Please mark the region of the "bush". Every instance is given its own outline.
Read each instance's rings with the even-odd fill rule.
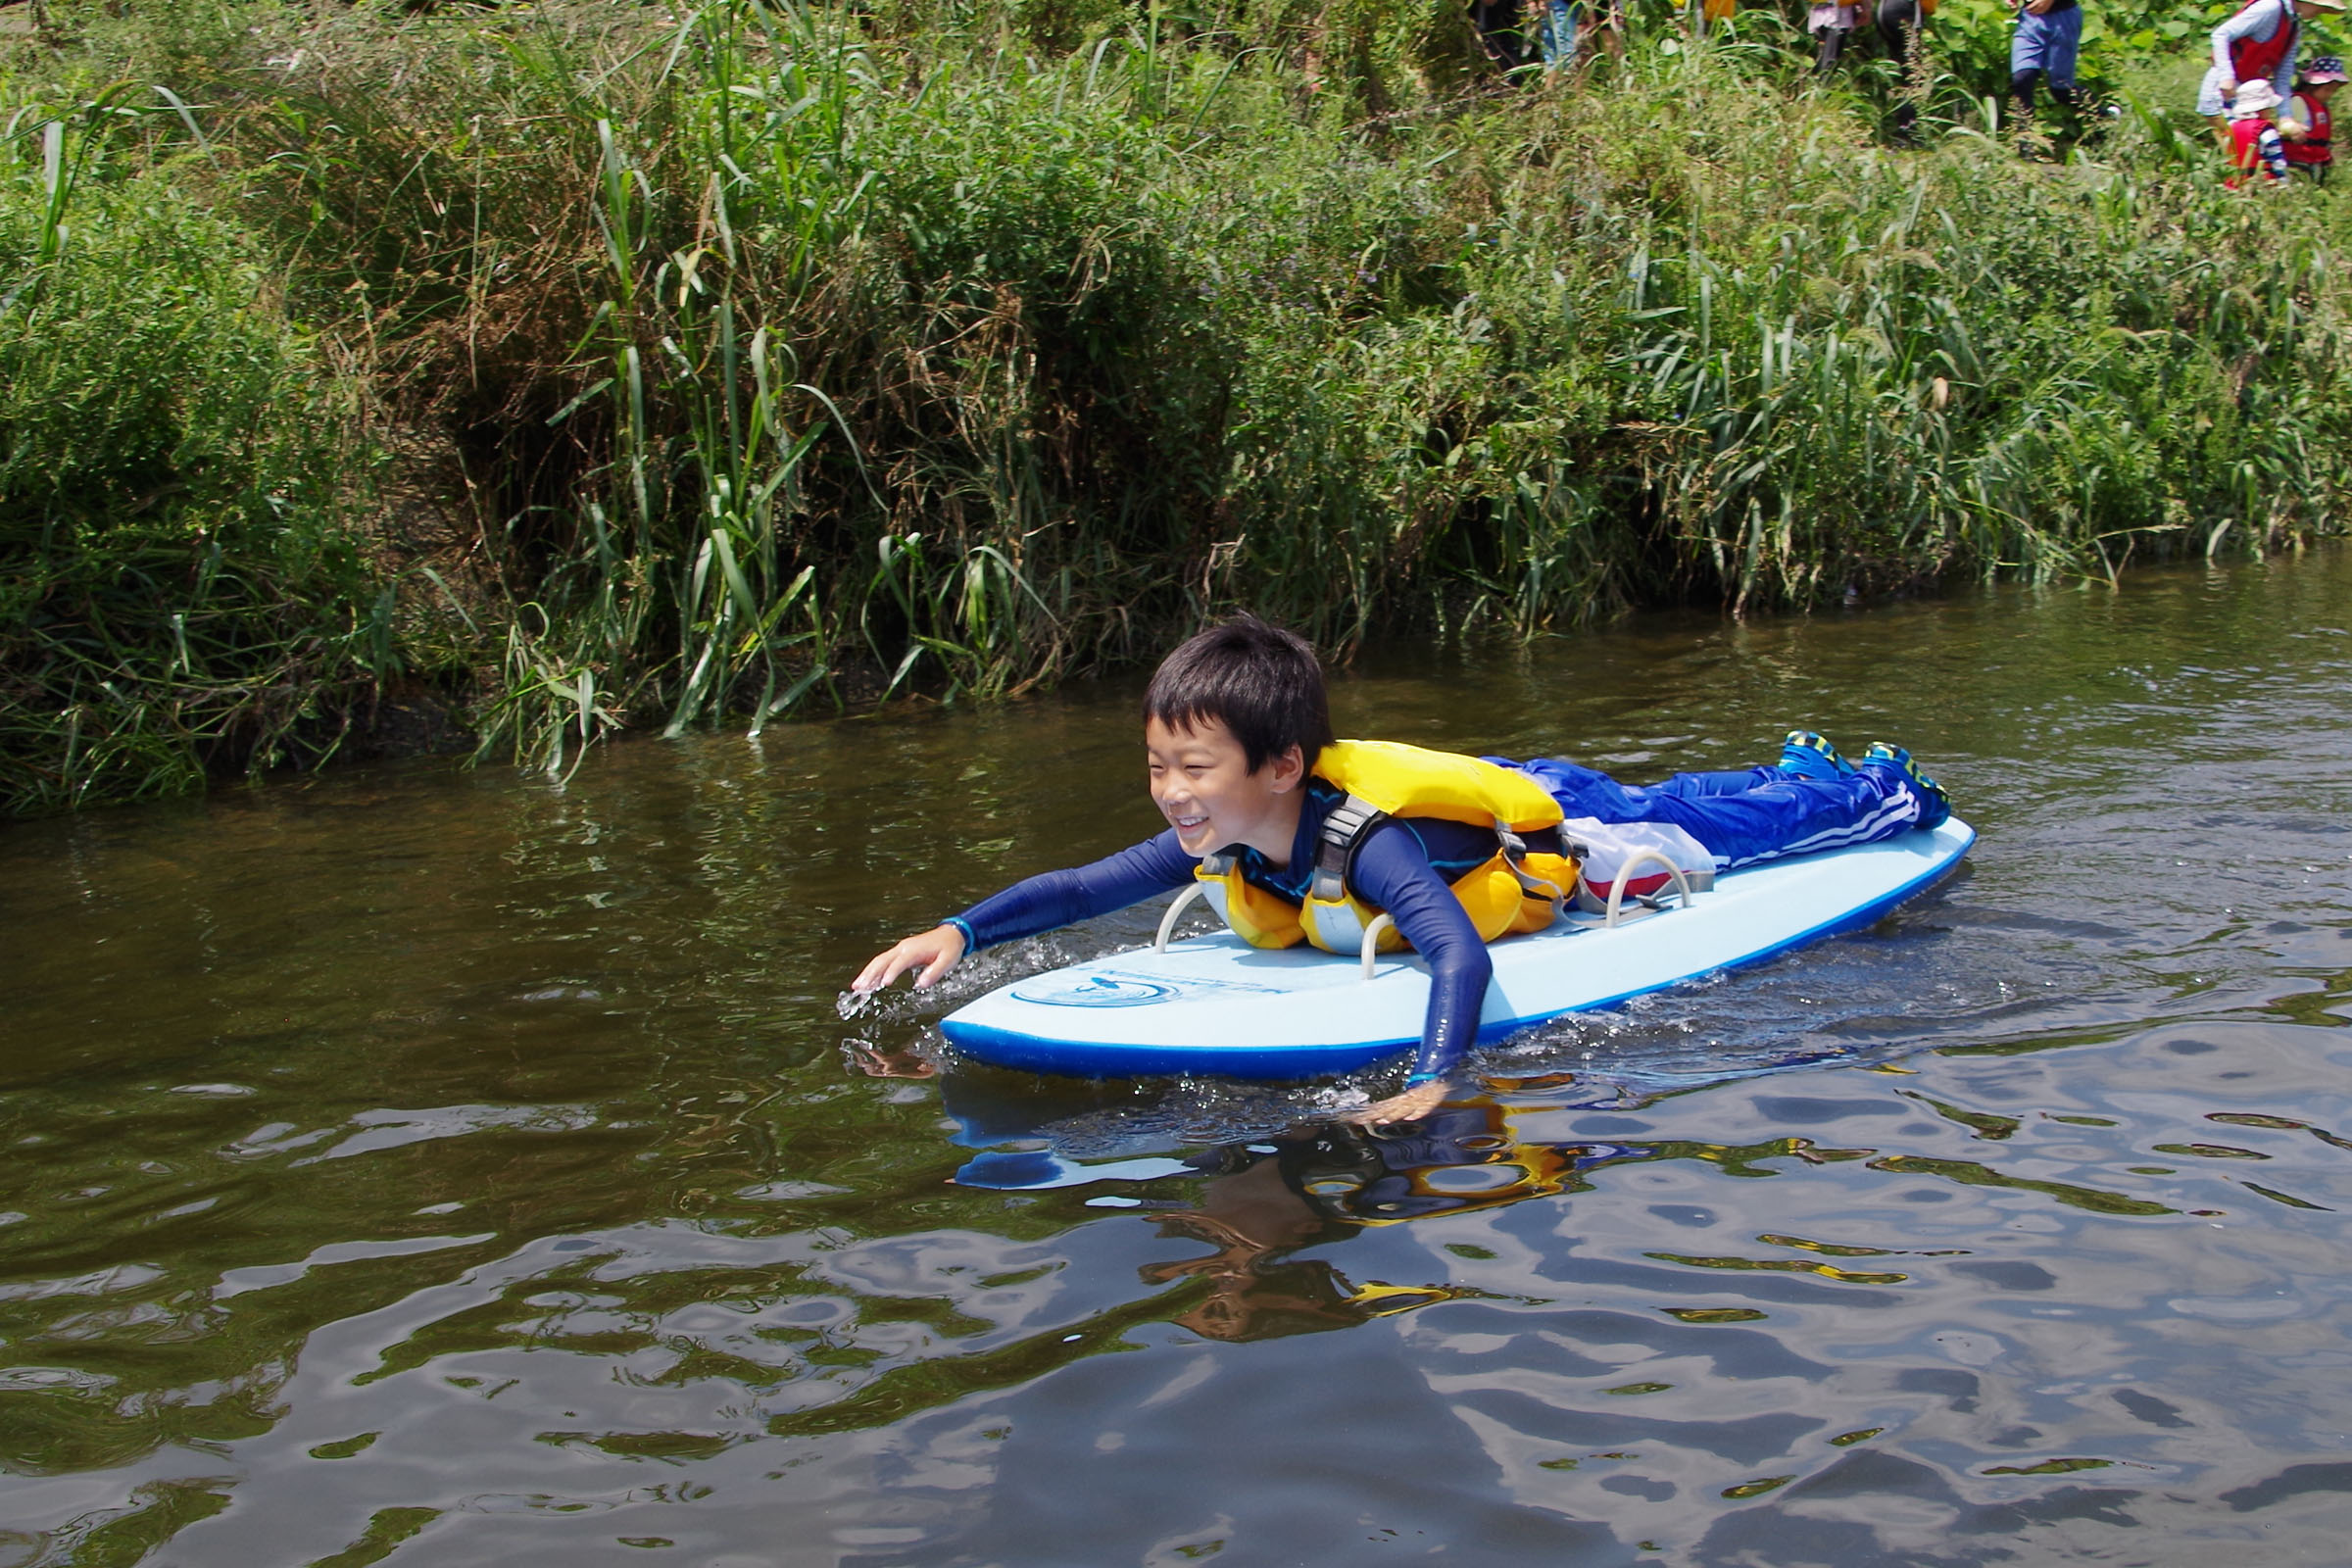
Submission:
[[[20,112],[0,176],[0,810],[15,812],[185,790],[211,770],[247,770],[325,755],[368,677],[373,592],[343,522],[336,483],[347,457],[341,393],[311,343],[270,306],[262,253],[250,234],[192,200],[165,169],[126,174],[116,158],[107,103],[66,117]]]

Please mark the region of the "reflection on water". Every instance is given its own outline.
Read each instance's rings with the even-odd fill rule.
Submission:
[[[877,1564],[1336,1563],[1374,1554],[1608,1563],[2333,1562],[2352,1512],[2352,556],[2137,580],[2124,595],[2012,595],[1745,627],[1668,617],[1499,656],[1403,657],[1340,682],[1343,728],[1504,752],[1575,751],[1635,772],[1737,763],[1794,724],[1911,743],[1984,834],[1966,873],[1871,932],[1502,1043],[1454,1104],[1389,1137],[1336,1119],[1384,1084],[1065,1083],[981,1069],[943,1054],[930,1025],[958,999],[1030,968],[1151,937],[1150,911],[985,954],[935,995],[837,1017],[840,980],[891,935],[1022,874],[1148,832],[1127,687],[1021,705],[610,750],[562,792],[500,773],[392,768],[1,831],[0,1564],[518,1563]]]

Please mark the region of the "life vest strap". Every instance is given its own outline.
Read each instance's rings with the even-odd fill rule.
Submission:
[[[1555,920],[1563,909],[1568,892],[1555,884],[1537,877],[1527,870],[1524,863],[1528,849],[1523,838],[1498,819],[1495,826],[1504,865],[1518,882],[1524,896],[1533,901],[1549,903]]]
[[[1543,928],[1558,918],[1573,890],[1577,866],[1558,852],[1560,806],[1534,778],[1480,760],[1434,753],[1392,743],[1343,742],[1327,749],[1315,771],[1339,799],[1315,826],[1307,862],[1280,879],[1303,873],[1298,894],[1244,877],[1239,857],[1227,852],[1203,858],[1196,874],[1230,928],[1254,947],[1282,948],[1303,941],[1330,952],[1351,955],[1410,946],[1382,913],[1350,889],[1352,867],[1366,841],[1390,819],[1436,818],[1493,832],[1495,848],[1473,866],[1445,880],[1482,941]]]
[[[1313,901],[1337,904],[1347,898],[1347,876],[1359,847],[1372,829],[1390,815],[1359,796],[1350,795],[1328,815],[1319,832],[1314,867],[1307,895]]]
[[[1372,830],[1391,816],[1360,797],[1350,795],[1328,815],[1319,833],[1316,859],[1307,896],[1322,903],[1338,903],[1347,897],[1347,878],[1358,850]],[[1529,899],[1551,904],[1556,916],[1564,905],[1568,892],[1527,871],[1524,862],[1529,852],[1525,839],[1498,818],[1494,825],[1504,863]]]

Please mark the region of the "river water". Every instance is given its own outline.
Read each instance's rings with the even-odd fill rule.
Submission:
[[[1670,615],[1499,653],[1385,652],[1335,684],[1340,729],[1438,746],[1582,757],[1635,776],[1767,758],[1787,726],[1909,743],[1984,835],[1961,874],[1869,932],[1490,1048],[1475,1084],[1424,1126],[1372,1138],[1333,1119],[1388,1083],[1057,1085],[955,1062],[931,1027],[953,1001],[1048,961],[1147,939],[1147,911],[982,955],[942,989],[841,1020],[836,991],[871,951],[1017,875],[1105,852],[1151,832],[1131,681],[978,712],[930,710],[597,752],[567,784],[424,762],[0,831],[0,1564],[817,1565],[1553,1564],[2342,1563],[2352,1508],[2352,551],[2252,565],[1744,624]]]

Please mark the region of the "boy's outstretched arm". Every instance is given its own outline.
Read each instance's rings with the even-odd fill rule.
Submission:
[[[931,930],[905,939],[869,961],[851,986],[855,993],[878,990],[911,969],[916,989],[932,986],[968,953],[1123,907],[1191,882],[1196,861],[1178,847],[1173,829],[1083,867],[1044,873],[1012,885]]]

